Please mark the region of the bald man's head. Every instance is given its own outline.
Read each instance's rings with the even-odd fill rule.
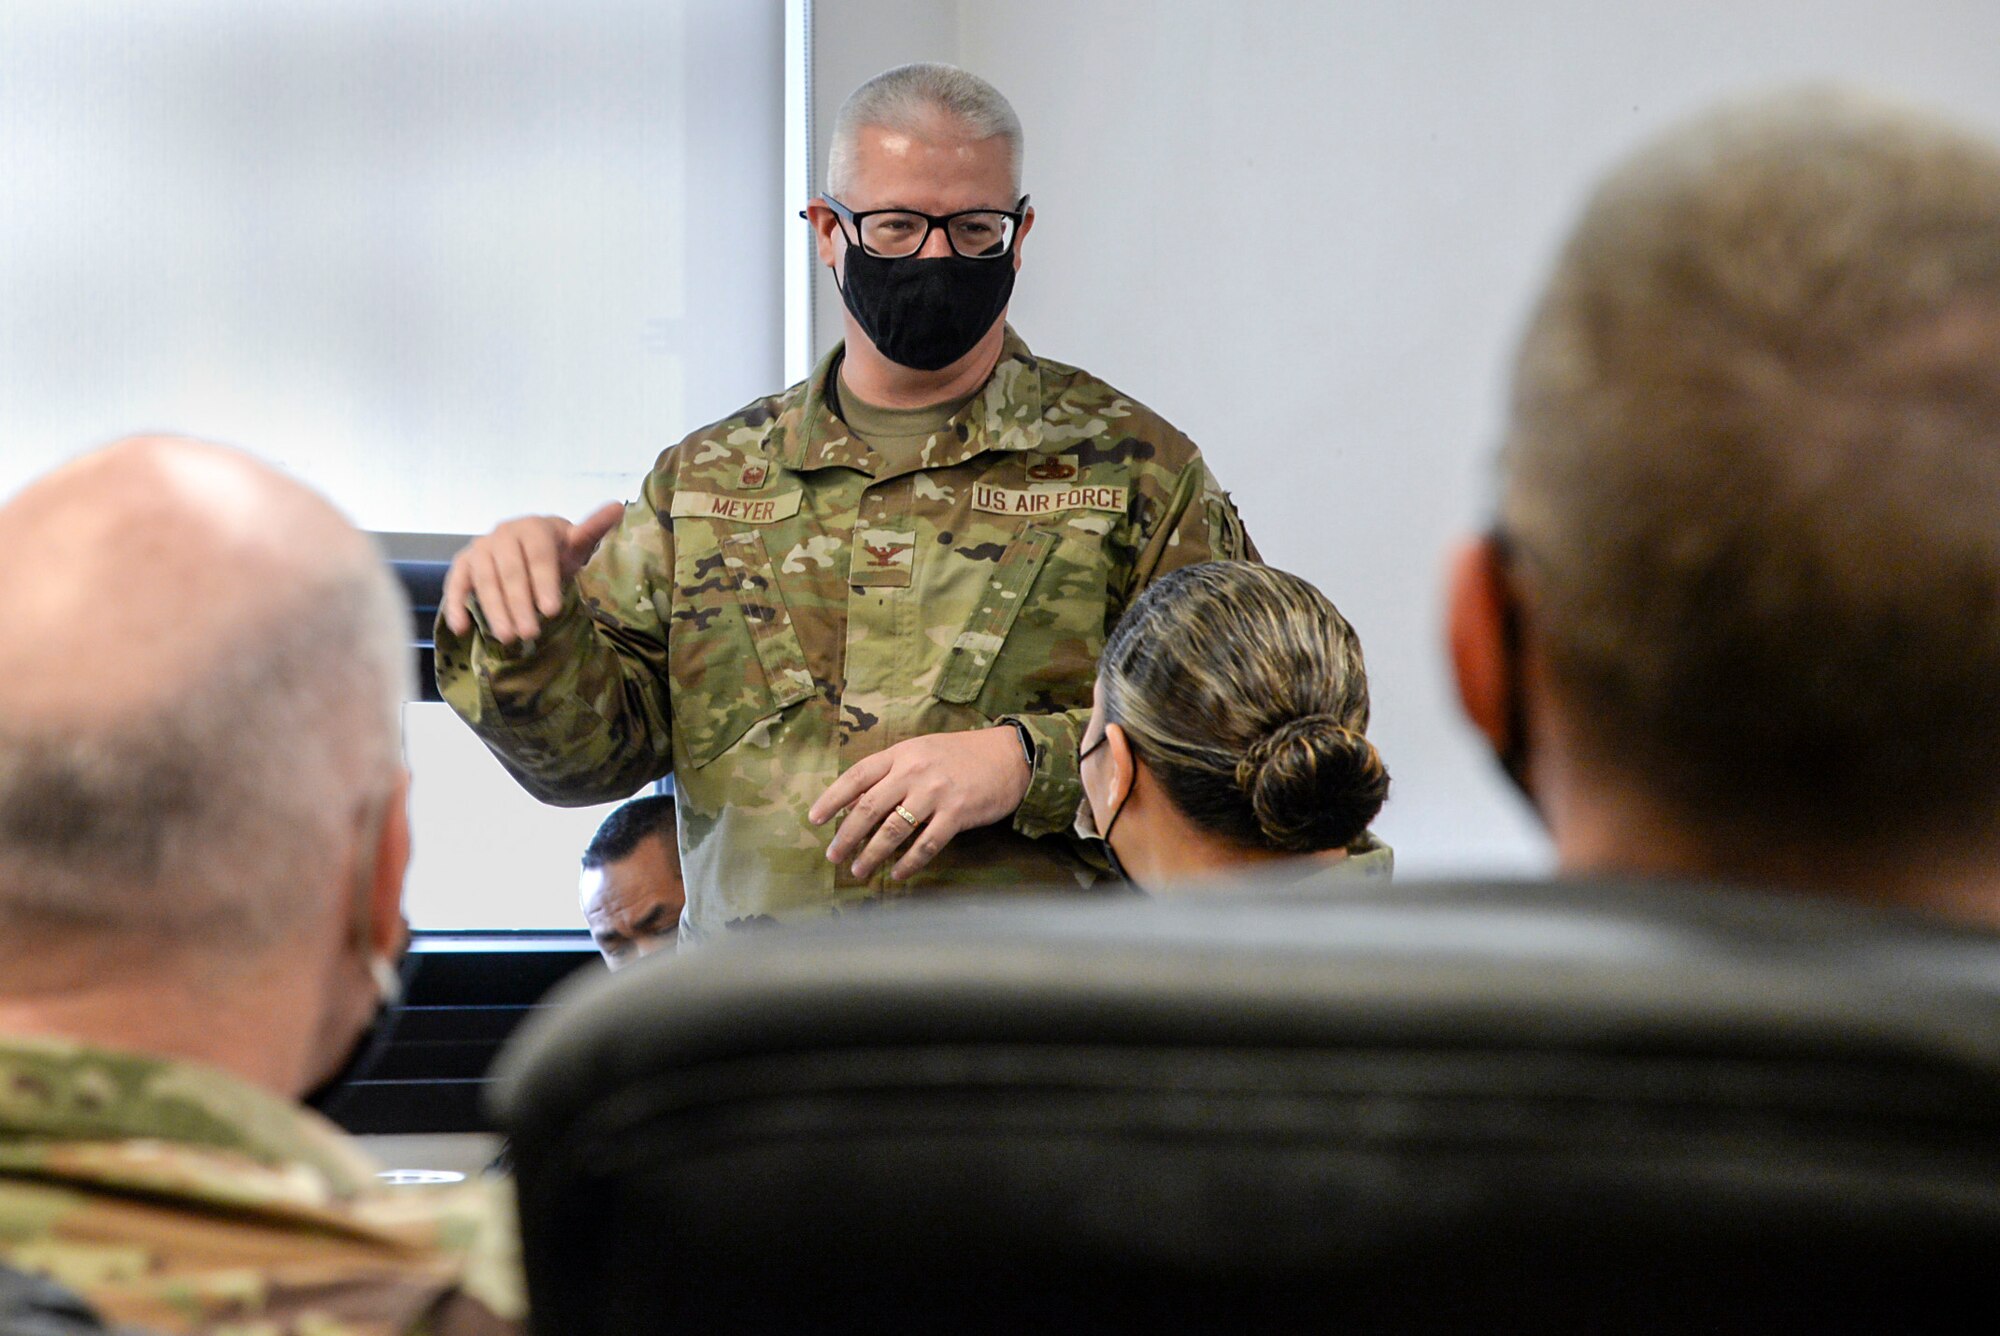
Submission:
[[[124,441],[58,469],[1,506],[0,636],[0,928],[30,921],[47,928],[208,941],[237,950],[276,939],[309,901],[324,861],[394,786],[399,773],[397,710],[408,684],[407,616],[400,594],[363,535],[313,492],[245,455],[200,442],[155,438]]]
[[[310,490],[243,455],[216,446],[174,438],[133,438],[83,457],[35,482],[0,510],[0,541],[27,558],[0,567],[0,606],[18,632],[0,643],[0,703],[45,717],[72,716],[99,719],[172,696],[183,679],[201,675],[223,653],[222,641],[247,630],[260,633],[277,603],[298,597],[300,586],[350,578],[371,559],[367,541],[335,510]],[[114,626],[121,646],[111,653],[106,631]]]

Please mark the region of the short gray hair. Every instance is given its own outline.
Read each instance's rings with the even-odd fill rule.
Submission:
[[[1021,194],[1023,137],[1020,120],[1006,98],[988,82],[958,67],[939,63],[912,63],[891,69],[865,82],[850,95],[836,115],[829,152],[826,190],[837,195],[847,190],[851,160],[861,127],[871,125],[921,136],[932,133],[940,115],[957,123],[972,140],[1000,137],[1008,146],[1012,168],[1012,194]]]
[[[1501,512],[1552,673],[1577,706],[1585,746],[1686,815],[1818,843],[1991,832],[2000,796],[2000,340],[2000,150],[1927,114],[1821,88],[1724,107],[1671,133],[1624,164],[1598,190],[1563,252],[1518,354]]]
[[[401,763],[400,708],[412,685],[411,620],[401,590],[379,561],[367,559],[303,580],[237,623],[212,650],[210,662],[152,695],[142,713],[101,726],[57,730],[24,719],[0,722],[0,930],[12,934],[35,929],[146,937],[165,947],[210,947],[224,955],[280,940],[308,908],[334,860],[391,791]],[[133,672],[145,673],[144,645],[112,648],[133,655]]]

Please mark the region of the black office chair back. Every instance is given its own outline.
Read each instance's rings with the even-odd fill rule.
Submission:
[[[752,934],[578,991],[503,1057],[497,1113],[514,1140],[531,1296],[542,1336],[679,1331],[1756,1330],[1887,1315],[1902,1327],[1988,1289],[2000,1250],[2000,938],[1863,911],[1698,889],[1576,885],[1405,887],[1330,901],[1021,901],[868,915],[813,929]]]

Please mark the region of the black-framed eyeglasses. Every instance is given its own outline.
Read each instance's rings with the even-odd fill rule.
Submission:
[[[829,194],[820,196],[841,221],[850,242],[859,244],[866,253],[883,258],[906,258],[920,252],[934,228],[942,227],[955,254],[965,258],[994,259],[1009,255],[1024,218],[1030,196],[1023,195],[1011,210],[967,210],[941,216],[908,210],[852,210]]]

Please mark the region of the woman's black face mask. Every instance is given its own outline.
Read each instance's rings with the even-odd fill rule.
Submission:
[[[1131,794],[1129,789],[1100,831],[1094,813],[1086,794],[1080,801],[1073,829],[1078,838],[1098,846],[1114,877],[1129,884],[1136,885],[1131,880],[1110,841],[1110,834]],[[1108,730],[1079,753],[1079,769],[1082,761],[1104,744],[1108,737]]]
[[[960,256],[887,258],[871,255],[856,244],[846,250],[841,290],[846,306],[874,346],[890,361],[916,370],[935,371],[951,365],[970,352],[1005,310],[1014,284],[1015,270],[1011,255],[977,260]]]

